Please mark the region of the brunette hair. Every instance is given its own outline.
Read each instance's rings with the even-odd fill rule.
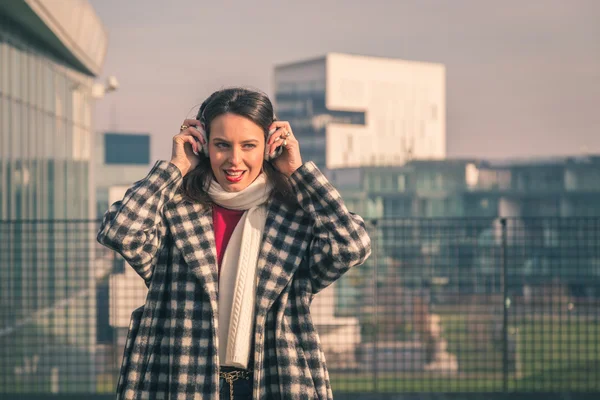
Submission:
[[[236,87],[219,90],[210,95],[201,105],[196,118],[203,123],[207,139],[209,139],[211,123],[214,119],[224,114],[231,113],[247,118],[263,129],[266,140],[270,125],[276,120],[272,103],[266,94],[255,90]],[[208,205],[212,203],[207,191],[213,176],[209,158],[200,152],[200,161],[196,168],[185,175],[182,185],[184,197],[188,200]],[[263,169],[269,182],[274,187],[270,198],[275,198],[292,207],[297,206],[297,200],[293,193],[288,177],[279,171],[268,161],[263,160]]]

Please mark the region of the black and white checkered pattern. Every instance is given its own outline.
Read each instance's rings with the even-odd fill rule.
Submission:
[[[184,201],[181,192],[181,173],[177,167],[166,161],[158,161],[146,178],[135,183],[120,201],[112,205],[105,215],[96,240],[120,253],[144,280],[149,289],[145,305],[133,312],[117,389],[118,399],[218,399],[218,361],[217,267],[211,208]],[[270,201],[257,273],[256,312],[254,344],[254,399],[332,399],[332,394],[325,359],[308,310],[313,296],[336,280],[351,267],[362,264],[371,253],[370,240],[361,217],[349,212],[337,192],[313,163],[309,161],[299,168],[290,178],[301,207],[294,211],[276,201]]]

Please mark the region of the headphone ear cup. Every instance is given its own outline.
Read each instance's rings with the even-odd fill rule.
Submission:
[[[265,155],[264,159],[267,161],[271,161],[281,155],[283,151],[283,146],[281,145],[276,148],[273,153],[274,154],[269,154],[269,146],[265,145]],[[268,142],[273,135],[276,131],[276,129],[274,129],[267,134],[266,142]]]
[[[276,130],[275,129],[268,132],[265,142],[265,149],[264,156],[264,160],[268,161],[272,160],[271,159],[269,152],[269,148],[268,144],[267,144],[272,136]]]
[[[208,139],[206,133],[204,129],[202,129],[201,132],[203,139],[205,144],[201,145],[202,149],[202,151],[207,158],[209,157],[208,144]]]
[[[208,146],[208,140],[205,128],[203,122],[201,125],[196,128],[200,133],[202,137],[205,144],[199,143],[202,152],[207,158],[209,157]]]

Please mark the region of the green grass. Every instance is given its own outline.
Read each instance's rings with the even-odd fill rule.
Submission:
[[[501,379],[486,378],[478,377],[441,377],[433,374],[429,376],[423,373],[411,373],[383,374],[378,375],[376,383],[374,379],[373,375],[335,374],[331,374],[332,387],[334,391],[353,392],[371,392],[376,390],[378,392],[464,392],[468,391],[481,392],[493,392],[502,390],[502,383]]]
[[[508,391],[600,391],[600,321],[562,315],[560,319],[556,316],[538,316],[534,318],[521,318],[507,328],[512,339],[517,341],[518,362],[520,366],[516,371],[509,371],[507,382]],[[472,332],[473,315],[441,314],[443,335],[448,342],[448,351],[458,357],[459,373],[453,376],[416,372],[378,373],[376,383],[372,373],[366,374],[331,373],[332,386],[335,391],[367,392],[376,390],[380,392],[491,392],[502,391],[504,387],[502,334],[498,342],[489,328],[486,335],[478,336]]]
[[[522,320],[517,331],[522,374],[511,386],[517,389],[530,388],[538,390],[539,387],[555,390],[600,390],[600,323],[596,321],[586,321],[582,319],[564,317],[559,324],[556,318],[548,318]]]
[[[538,316],[534,318],[512,318],[508,330],[517,343],[520,367],[518,373],[510,372],[508,376],[508,390],[513,391],[596,391],[600,392],[600,321],[564,315],[560,317]],[[459,373],[451,377],[429,372],[416,372],[378,373],[376,380],[372,373],[331,373],[332,388],[338,392],[498,392],[504,389],[502,342],[495,341],[493,335],[478,337],[473,332],[473,316],[446,312],[441,314],[443,335],[448,342],[448,351],[458,357]],[[98,376],[96,389],[98,393],[114,393],[117,377],[110,374]],[[15,338],[11,348],[27,349],[27,336]],[[13,380],[9,387],[14,391],[33,385]],[[43,392],[46,388],[40,383],[36,388]],[[11,353],[13,358],[21,355]]]

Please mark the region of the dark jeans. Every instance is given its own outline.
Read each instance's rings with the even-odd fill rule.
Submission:
[[[251,376],[250,379],[246,379],[242,378],[234,381],[233,384],[233,400],[252,400],[252,389],[253,381]],[[220,378],[220,400],[230,400],[230,385],[224,378]]]

